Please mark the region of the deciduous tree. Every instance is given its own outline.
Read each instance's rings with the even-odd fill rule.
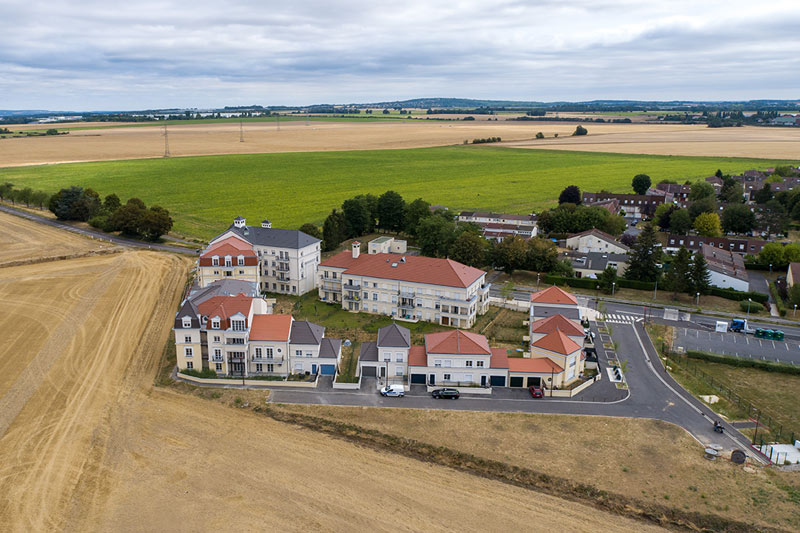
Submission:
[[[558,201],[559,204],[569,203],[577,205],[581,203],[581,192],[578,186],[574,185],[567,186],[560,194]]]
[[[314,224],[310,223],[305,223],[298,229],[302,232],[318,239],[322,239],[322,233],[319,227]]]
[[[748,233],[752,231],[755,225],[755,216],[749,206],[742,204],[730,204],[723,209],[721,220],[722,228],[725,232],[732,233]]]
[[[449,257],[455,261],[474,267],[484,266],[487,247],[487,241],[482,237],[470,231],[462,231],[459,236],[455,239],[450,247]]]
[[[701,213],[695,220],[693,226],[699,236],[716,237],[721,235],[721,225],[719,216],[715,213]]]
[[[652,182],[650,176],[643,174],[637,174],[632,181],[632,187],[635,192],[640,195],[645,195],[650,187]]]
[[[386,230],[399,231],[403,230],[405,210],[405,203],[401,195],[396,192],[390,190],[381,195],[378,199],[377,207],[378,215],[378,223],[380,227]]]

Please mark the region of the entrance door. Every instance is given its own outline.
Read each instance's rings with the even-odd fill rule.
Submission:
[[[482,375],[481,378],[481,385],[482,387],[486,387],[487,383],[487,377],[486,375]]]
[[[386,368],[385,366],[381,366],[380,369],[380,376],[381,378],[385,378],[386,376]]]
[[[434,374],[429,374],[429,385],[435,385],[436,377],[436,375]]]
[[[312,372],[311,370],[312,375],[315,375],[317,372],[317,366],[316,364],[312,364]]]

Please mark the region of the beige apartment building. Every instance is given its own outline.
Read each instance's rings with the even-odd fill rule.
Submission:
[[[390,253],[360,254],[360,242],[354,242],[351,250],[344,251],[319,264],[318,285],[319,299],[351,311],[386,315],[409,321],[427,321],[460,328],[469,328],[473,326],[477,317],[488,310],[490,284],[486,284],[484,271],[451,260]]]

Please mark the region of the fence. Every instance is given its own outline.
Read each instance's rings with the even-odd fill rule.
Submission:
[[[746,415],[748,419],[756,421],[756,430],[762,426],[768,428],[776,441],[780,441],[783,438],[788,438],[790,442],[794,442],[796,433],[793,428],[786,428],[773,414],[753,404],[751,400],[744,398],[722,382],[698,368],[696,364],[692,364],[690,358],[676,354],[662,348],[662,352],[671,361],[681,367],[690,375],[701,381],[711,388]]]

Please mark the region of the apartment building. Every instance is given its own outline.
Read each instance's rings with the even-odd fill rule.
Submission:
[[[538,226],[535,214],[523,215],[494,213],[490,212],[470,211],[462,211],[458,217],[458,222],[465,223],[473,223],[480,226],[484,237],[488,239],[500,241],[509,236],[517,235],[525,239],[529,239],[538,235]]]
[[[595,204],[612,200],[616,200],[621,211],[624,211],[626,219],[635,222],[652,217],[657,207],[664,203],[668,203],[666,195],[649,195],[623,194],[603,193],[605,192],[593,193],[585,192],[581,195],[583,204],[590,206]]]
[[[198,297],[185,299],[176,315],[174,329],[178,370],[214,370],[218,375],[247,377],[262,375],[286,376],[291,373],[310,374],[334,374],[341,357],[341,340],[324,337],[324,327],[308,322],[294,320],[291,315],[271,314],[271,305],[266,299],[241,294],[233,295],[209,295],[206,288]]]
[[[219,279],[231,278],[257,282],[260,291],[300,295],[315,289],[317,267],[320,261],[321,241],[300,231],[273,228],[268,220],[264,220],[259,227],[246,225],[244,217],[236,217],[233,224],[224,232],[212,239],[198,261],[198,281],[202,287]]]
[[[705,244],[719,249],[737,253],[741,255],[757,255],[768,241],[754,239],[721,237],[709,237],[693,235],[683,235],[669,234],[665,251],[671,253],[677,252],[682,245],[691,252],[695,252],[700,251],[702,245]]]
[[[477,316],[485,313],[488,308],[490,284],[486,283],[484,271],[447,259],[387,253],[360,254],[360,242],[354,242],[350,250],[346,250],[322,262],[319,267],[318,280],[319,299],[354,312],[358,311],[391,316],[401,320],[414,321],[424,320],[444,325],[463,328],[472,327]]]

